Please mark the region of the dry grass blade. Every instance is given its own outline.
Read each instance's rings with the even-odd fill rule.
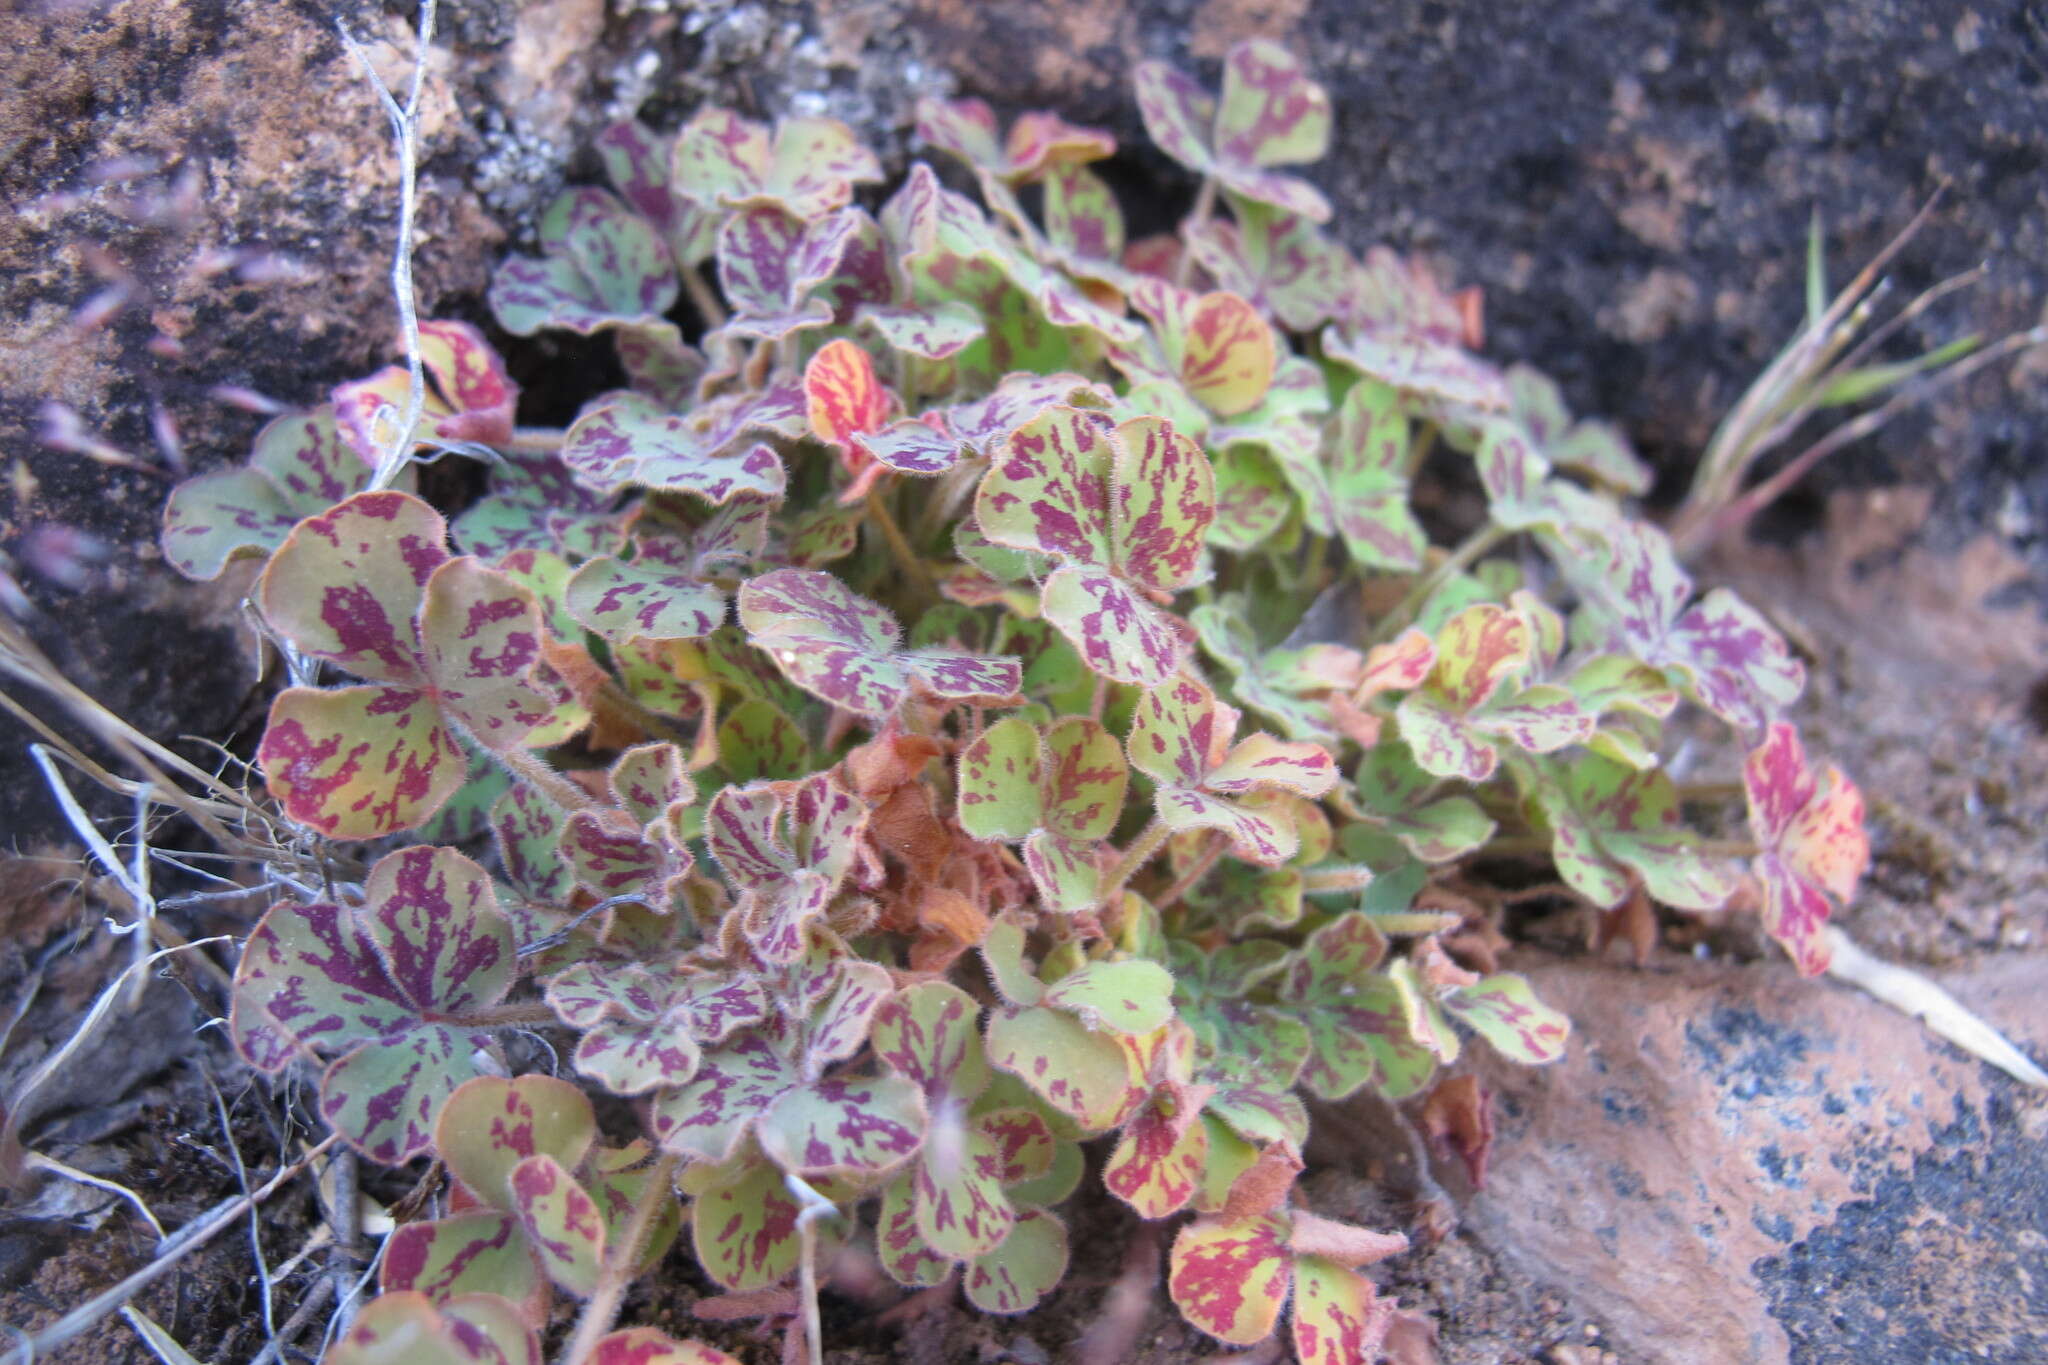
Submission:
[[[2023,1083],[2038,1088],[2048,1088],[2048,1075],[1995,1028],[1926,977],[1908,968],[1883,961],[1866,952],[1836,926],[1825,930],[1831,953],[1828,972],[1906,1014],[1922,1020],[1930,1030]]]
[[[426,389],[412,271],[413,228],[417,196],[418,116],[436,16],[436,0],[424,0],[420,7],[415,58],[406,103],[401,107],[345,24],[336,23],[342,42],[361,67],[391,122],[400,164],[400,203],[391,283],[400,319],[409,383],[406,411],[400,417],[393,446],[383,453],[368,487],[386,488],[408,460],[424,408]]]

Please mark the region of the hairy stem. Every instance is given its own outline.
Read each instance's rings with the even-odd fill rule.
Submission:
[[[561,450],[567,434],[565,429],[538,427],[524,427],[515,429],[511,442],[500,448],[508,453],[533,454],[552,454]]]
[[[1105,881],[1098,905],[1107,905],[1116,899],[1129,879],[1153,857],[1164,843],[1170,832],[1164,823],[1155,817],[1127,848]]]
[[[1228,840],[1221,835],[1212,832],[1208,837],[1208,843],[1186,870],[1154,899],[1154,904],[1162,914],[1175,905],[1207,876],[1227,849]]]
[[[673,1179],[679,1158],[664,1152],[657,1160],[632,1211],[620,1240],[611,1246],[594,1291],[586,1303],[575,1332],[561,1359],[564,1365],[583,1365],[593,1358],[597,1343],[611,1330],[625,1292],[632,1280],[653,1223],[665,1200],[674,1198]]]
[[[926,566],[919,559],[887,506],[883,488],[871,488],[865,500],[866,510],[870,521],[886,543],[897,568],[916,592],[928,598],[934,594],[935,589]]]
[[[727,311],[698,266],[686,266],[679,271],[683,287],[708,332],[724,325],[728,319]]]

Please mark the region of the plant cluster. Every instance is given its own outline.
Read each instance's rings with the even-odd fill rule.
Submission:
[[[1287,52],[1262,41],[1229,54],[1220,95],[1157,63],[1137,72],[1145,127],[1203,186],[1178,235],[1136,242],[1098,170],[1114,141],[1040,113],[1003,128],[980,102],[925,105],[920,135],[972,175],[979,203],[919,163],[872,214],[853,199],[882,169],[843,125],[814,117],[764,126],[709,108],[668,138],[628,122],[598,141],[611,184],[567,191],[489,291],[501,327],[608,338],[627,386],[593,397],[565,431],[516,425],[517,388],[483,334],[458,321],[419,324],[415,355],[265,429],[248,466],[187,482],[168,505],[165,553],[195,578],[261,555],[257,605],[295,681],[276,697],[256,760],[281,812],[321,841],[328,893],[271,906],[235,973],[233,1039],[259,1070],[318,1067],[320,1114],[363,1157],[392,1165],[432,1154],[453,1178],[445,1212],[391,1236],[376,1298],[330,1358],[468,1361],[533,1361],[554,1294],[588,1301],[572,1362],[717,1362],[714,1350],[611,1324],[623,1287],[683,1237],[719,1286],[802,1325],[804,1288],[835,1245],[862,1244],[905,1287],[957,1283],[982,1311],[1024,1312],[1060,1283],[1084,1143],[1102,1140],[1101,1181],[1143,1220],[1177,1219],[1168,1284],[1188,1321],[1226,1343],[1261,1342],[1286,1318],[1302,1362],[1369,1361],[1392,1313],[1361,1269],[1406,1243],[1315,1215],[1295,1191],[1314,1100],[1422,1095],[1476,1038],[1523,1064],[1559,1058],[1569,1023],[1493,960],[1495,939],[1432,884],[1479,853],[1543,850],[1572,894],[1607,912],[1752,904],[1805,972],[1823,965],[1822,925],[1866,861],[1857,790],[1834,769],[1811,770],[1785,717],[1803,670],[1765,619],[1724,589],[1699,594],[1663,534],[1625,509],[1649,476],[1612,428],[1570,418],[1549,379],[1479,358],[1479,301],[1385,248],[1355,259],[1324,230],[1329,204],[1289,169],[1325,151],[1330,103]],[[1661,757],[1666,722],[1688,701],[1742,737],[1753,847],[1694,833]],[[608,1146],[578,1084],[505,1072],[505,1034],[542,1027],[574,1036],[563,1069],[631,1106],[644,1133]],[[1475,470],[1487,518],[1448,553],[1431,545],[1408,494],[1432,454]],[[417,461],[450,453],[484,462],[488,489],[450,519],[410,489]],[[1303,619],[1358,620],[1357,643],[1318,637]]]

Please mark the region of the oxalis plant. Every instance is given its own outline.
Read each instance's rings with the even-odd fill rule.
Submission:
[[[1723,588],[1700,593],[1662,532],[1628,511],[1649,475],[1612,428],[1570,416],[1550,380],[1479,357],[1479,300],[1386,248],[1356,260],[1325,231],[1330,205],[1289,169],[1326,150],[1330,101],[1284,49],[1254,41],[1227,56],[1220,95],[1157,63],[1136,72],[1145,128],[1202,186],[1177,235],[1133,242],[1097,163],[1114,141],[1039,112],[1004,129],[980,102],[926,103],[918,132],[979,187],[978,203],[921,162],[871,211],[853,199],[882,169],[842,124],[701,110],[671,137],[626,122],[598,139],[610,185],[568,190],[492,282],[489,306],[508,334],[573,333],[612,348],[626,387],[591,396],[567,430],[521,427],[507,366],[474,326],[421,322],[414,351],[427,387],[395,365],[263,430],[249,464],[180,486],[166,510],[165,553],[192,578],[260,556],[255,605],[294,681],[277,695],[255,760],[271,797],[325,867],[325,893],[276,902],[249,936],[234,978],[233,1042],[265,1074],[317,1076],[319,1114],[364,1159],[436,1172],[379,1259],[377,1284],[331,1361],[532,1362],[562,1297],[582,1302],[569,1365],[710,1365],[724,1354],[614,1321],[628,1285],[684,1239],[733,1312],[786,1321],[789,1352],[819,1356],[816,1279],[848,1255],[993,1314],[1024,1313],[1059,1285],[1070,1257],[1063,1207],[1090,1172],[1139,1219],[1171,1225],[1170,1296],[1196,1328],[1243,1346],[1285,1329],[1301,1362],[1371,1361],[1394,1312],[1361,1268],[1406,1249],[1405,1238],[1321,1217],[1297,1190],[1314,1101],[1426,1095],[1475,1044],[1533,1066],[1563,1055],[1569,1020],[1496,962],[1487,914],[1444,884],[1481,855],[1549,857],[1562,889],[1608,916],[1749,908],[1806,974],[1825,966],[1824,925],[1868,860],[1857,788],[1807,757],[1789,721],[1803,669],[1764,617]],[[1667,723],[1690,706],[1744,745],[1749,840],[1699,833],[1662,756]],[[1424,462],[1467,463],[1486,495],[1487,519],[1450,550],[1432,545],[1408,497]],[[413,465],[445,454],[481,462],[481,495],[444,509],[412,492]],[[510,1075],[514,1033],[554,1039],[560,1074]]]

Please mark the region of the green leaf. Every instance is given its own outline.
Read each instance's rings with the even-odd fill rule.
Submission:
[[[776,1285],[796,1270],[802,1249],[796,1218],[801,1208],[786,1189],[781,1171],[768,1161],[748,1158],[716,1171],[698,1195],[690,1217],[697,1261],[710,1277],[729,1292],[746,1292]]]
[[[1330,922],[1309,937],[1279,982],[1279,1007],[1294,1014],[1308,1030],[1312,1050],[1301,1079],[1311,1092],[1323,1099],[1341,1099],[1367,1084],[1395,1100],[1418,1092],[1436,1068],[1433,1056],[1410,1039],[1398,992],[1387,976],[1376,971],[1385,954],[1385,939],[1367,916],[1354,911]]]
[[[1018,842],[1040,825],[1043,815],[1041,789],[1043,780],[1041,747],[1036,730],[1024,720],[1012,717],[997,722],[960,753],[958,764],[957,818],[968,833],[978,839]]]
[[[1001,1315],[1019,1314],[1036,1306],[1064,1277],[1068,1263],[1068,1239],[1064,1223],[1046,1210],[1033,1208],[1022,1212],[999,1248],[968,1262],[963,1284],[969,1300],[984,1312]]]
[[[739,595],[739,615],[752,641],[772,658],[790,680],[829,703],[861,715],[878,716],[893,712],[916,688],[952,701],[999,702],[1016,694],[1022,683],[1021,666],[1014,660],[938,650],[900,651],[900,628],[883,608],[851,593],[835,577],[820,571],[781,569],[746,582]]]
[[[1114,1126],[1144,1092],[1133,1088],[1127,1054],[1112,1036],[1093,1031],[1071,1013],[1043,1006],[995,1012],[988,1026],[986,1045],[991,1064],[1021,1079],[1040,1099],[1087,1130],[1103,1130]]]
[[[496,1210],[482,1210],[405,1224],[393,1231],[379,1267],[379,1292],[387,1296],[414,1291],[441,1305],[471,1294],[496,1294],[533,1312],[545,1294],[545,1284],[517,1218]]]
[[[519,1162],[510,1175],[515,1213],[539,1262],[557,1285],[580,1297],[588,1297],[597,1287],[606,1257],[607,1241],[605,1224],[595,1200],[554,1157],[542,1153]]]
[[[512,1169],[528,1157],[546,1154],[570,1171],[579,1167],[597,1137],[596,1121],[588,1100],[576,1086],[552,1077],[531,1075],[512,1079],[489,1076],[475,1078],[458,1087],[442,1106],[435,1127],[434,1148],[456,1178],[486,1205],[506,1212],[513,1209]]]
[[[1637,770],[1597,753],[1583,752],[1568,760],[1525,759],[1518,768],[1551,830],[1553,858],[1564,881],[1603,909],[1616,906],[1626,897],[1637,876],[1652,897],[1675,908],[1704,911],[1719,908],[1736,889],[1736,877],[1727,865],[1706,855],[1696,835],[1682,827],[1678,796],[1670,776],[1661,769]]]
[[[269,552],[280,546],[300,519],[324,512],[362,488],[372,469],[341,437],[330,406],[278,417],[260,431],[247,465],[185,480],[173,491],[165,510],[161,542],[167,563],[187,577],[204,580],[217,577],[230,559]]]
[[[1169,1289],[1174,1302],[1190,1323],[1227,1344],[1246,1346],[1265,1340],[1277,1325],[1291,1288],[1292,1260],[1285,1243],[1286,1225],[1279,1214],[1262,1214],[1232,1222],[1205,1216],[1183,1227],[1175,1239],[1170,1256]]]
[[[1506,1057],[1531,1066],[1560,1060],[1570,1027],[1568,1017],[1538,1001],[1528,982],[1520,975],[1503,973],[1489,976],[1472,985],[1454,989],[1442,995],[1441,1004],[1448,1013],[1475,1030]]]

